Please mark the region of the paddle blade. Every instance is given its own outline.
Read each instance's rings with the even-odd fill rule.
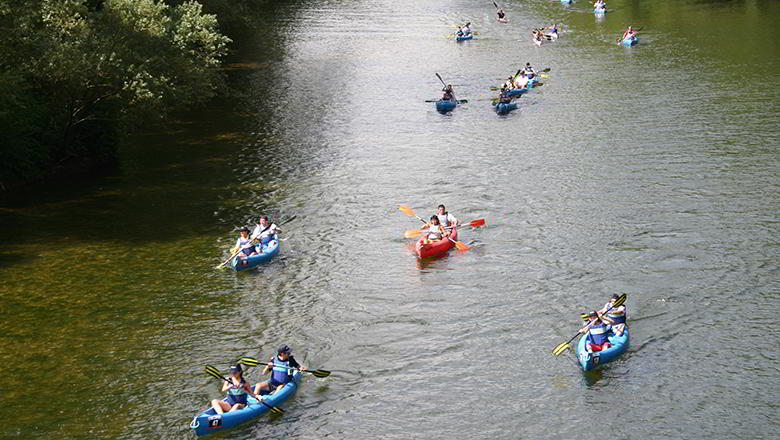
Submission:
[[[319,370],[309,371],[309,372],[315,376],[315,377],[320,378],[328,377],[331,373],[330,371],[326,370],[321,370],[317,369]]]
[[[412,216],[416,216],[416,214],[414,210],[413,210],[409,207],[405,205],[400,205],[398,209],[408,215]]]
[[[224,380],[225,379],[222,375],[217,368],[210,365],[206,365],[204,371],[208,374],[220,380]]]
[[[564,342],[566,343],[562,343],[555,347],[552,353],[555,357],[561,354],[566,351],[570,347],[569,343]]]
[[[455,244],[457,249],[462,251],[466,251],[470,249],[470,247],[466,244],[462,242],[458,241],[456,241]]]
[[[472,221],[467,224],[469,226],[475,227],[482,226],[486,224],[486,222],[484,218],[480,218]]]
[[[247,357],[242,357],[238,362],[247,366],[257,366],[261,363],[259,361],[253,358]]]
[[[587,313],[581,313],[580,316],[583,321],[587,322],[591,319],[589,319],[589,314]]]
[[[419,237],[422,233],[423,232],[417,229],[412,229],[414,230],[406,230],[404,234],[405,238],[412,238]]]
[[[613,304],[612,307],[613,308],[619,307],[625,303],[626,299],[626,294],[622,294]]]
[[[262,400],[260,402],[264,405],[269,408],[271,413],[277,415],[282,415],[284,412],[283,408],[275,407],[269,404]]]

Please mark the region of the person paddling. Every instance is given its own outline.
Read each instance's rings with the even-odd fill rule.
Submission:
[[[637,31],[633,29],[631,25],[630,24],[626,30],[625,30],[623,35],[622,40],[626,40],[625,39],[636,35]]]
[[[499,8],[496,12],[498,21],[505,21],[505,13],[503,9],[501,8]]]
[[[597,0],[594,4],[594,9],[607,9],[606,4],[604,0]]]
[[[613,307],[615,302],[620,296],[614,293],[612,297],[598,313],[602,315],[603,320],[607,322],[611,327],[612,331],[619,336],[622,334],[626,326],[626,308],[624,304],[617,307]]]
[[[511,102],[512,101],[512,97],[508,94],[509,90],[510,89],[506,87],[502,87],[499,94],[499,103],[502,104],[507,104]]]
[[[277,350],[277,355],[272,357],[268,365],[264,369],[262,373],[264,375],[271,373],[269,380],[256,384],[254,390],[255,394],[271,394],[279,390],[293,380],[293,376],[294,368],[303,371],[307,371],[307,368],[298,363],[291,354],[291,348],[286,345],[281,345]]]
[[[233,249],[236,251],[240,250],[240,254],[241,258],[245,258],[249,256],[257,254],[255,246],[250,244],[255,240],[249,237],[249,229],[245,227],[239,229],[240,235]]]
[[[459,220],[451,214],[446,211],[445,205],[441,204],[437,208],[436,216],[437,216],[441,225],[444,226],[454,227],[459,225]]]
[[[447,231],[443,228],[437,215],[433,215],[430,219],[421,229],[425,234],[424,243],[428,244],[440,240],[447,235],[448,235]]]
[[[543,33],[540,31],[536,29],[532,30],[533,42],[539,46],[541,46],[541,45],[543,41]]]
[[[282,232],[282,230],[270,221],[268,216],[261,216],[258,223],[254,229],[252,233],[252,238],[257,240],[263,245],[267,244],[273,240],[273,236],[277,234]]]
[[[533,79],[536,75],[537,73],[533,68],[529,62],[527,62],[523,70],[523,72],[528,80],[529,80]]]
[[[259,400],[259,396],[252,390],[251,386],[243,377],[243,372],[239,363],[230,367],[230,376],[229,381],[223,381],[222,392],[228,392],[226,400],[215,399],[211,401],[212,406],[217,414],[221,414],[241,409],[247,405],[247,395],[251,394]]]
[[[471,35],[472,33],[472,31],[470,27],[470,22],[468,22],[463,26],[462,30],[465,36]]]
[[[608,341],[608,335],[609,327],[607,323],[602,320],[602,316],[597,311],[593,311],[588,314],[589,324],[580,329],[579,333],[586,334],[590,341],[586,343],[586,349],[590,352],[596,352],[604,350],[610,347],[610,343]]]
[[[453,88],[451,84],[448,84],[442,89],[443,93],[442,100],[449,101],[454,101],[455,99]]]

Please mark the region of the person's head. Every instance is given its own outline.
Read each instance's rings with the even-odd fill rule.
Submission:
[[[526,67],[531,67],[530,62],[527,62],[526,65]]]
[[[250,232],[248,228],[244,227],[242,227],[239,231],[241,236],[245,238],[248,236],[249,232]]]
[[[266,227],[268,226],[270,222],[269,217],[264,215],[265,216],[261,216],[259,221],[261,226]]]
[[[620,298],[620,295],[616,294],[613,294],[609,302],[614,304],[616,300]]]
[[[430,221],[432,225],[439,225],[439,220],[438,216],[434,215],[432,217],[431,215]]]
[[[595,311],[590,311],[588,315],[589,320],[593,320],[598,318],[598,313]]]
[[[280,359],[284,360],[285,359],[289,356],[291,352],[291,348],[288,345],[284,344],[280,346],[279,346],[277,350],[277,355]]]
[[[443,204],[439,204],[437,208],[437,213],[442,215],[445,214],[446,210],[445,206]],[[511,77],[510,78],[511,80]]]
[[[240,364],[236,364],[231,366],[230,365],[229,371],[232,377],[240,378],[241,377],[243,372]]]

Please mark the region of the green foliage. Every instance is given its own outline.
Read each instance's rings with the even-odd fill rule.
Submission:
[[[226,54],[230,40],[219,32],[216,16],[203,13],[202,7],[197,1],[187,1],[172,7],[159,0],[36,0],[20,1],[0,0],[0,31],[5,36],[0,43],[0,88],[3,92],[0,102],[0,145],[0,182],[34,176],[33,170],[73,156],[109,154],[113,151],[116,133],[129,124],[137,125],[149,118],[158,118],[169,110],[200,102],[211,97],[220,83],[220,58]]]

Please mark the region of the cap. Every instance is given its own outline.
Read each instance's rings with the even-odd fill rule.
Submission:
[[[232,373],[237,372],[242,372],[242,368],[241,368],[240,364],[235,364],[237,365],[232,365],[229,367],[229,371]]]
[[[591,311],[590,313],[589,311],[588,317],[590,318],[594,318],[598,316],[597,312],[595,311]]]
[[[291,351],[291,349],[288,345],[284,344],[278,347],[277,353],[279,354],[284,353],[288,353],[288,355]]]
[[[247,227],[243,227],[239,229],[239,232],[248,232],[246,233],[250,232],[248,228]]]
[[[613,294],[612,297],[613,301],[615,299],[617,299],[621,296],[617,294]]]

